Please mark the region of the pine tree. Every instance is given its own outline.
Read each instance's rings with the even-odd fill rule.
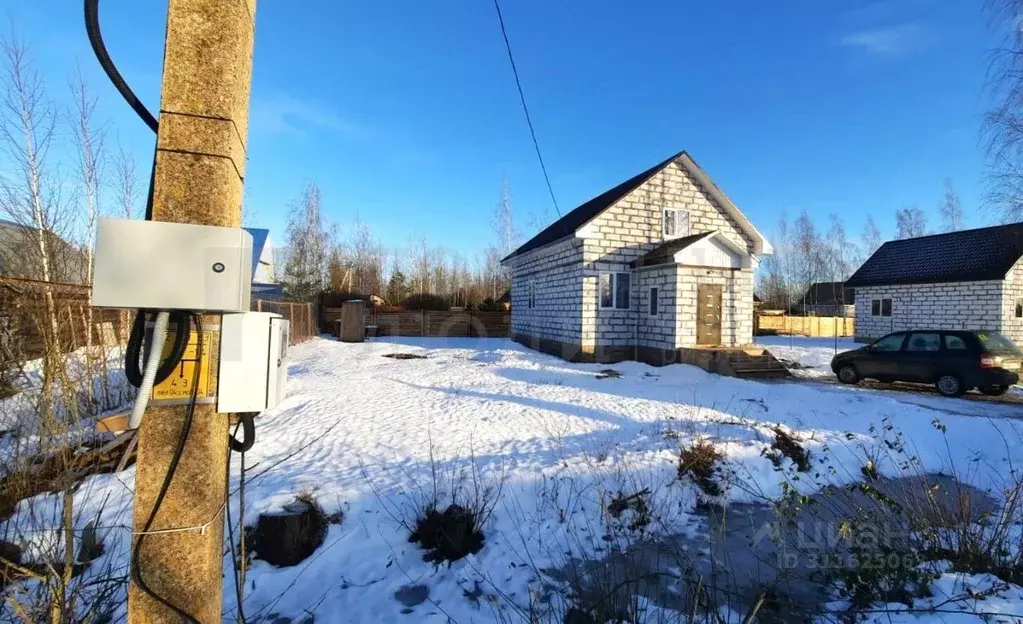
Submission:
[[[408,288],[407,279],[404,273],[400,269],[393,272],[390,277],[387,287],[387,298],[389,303],[396,304],[404,300],[408,293]]]

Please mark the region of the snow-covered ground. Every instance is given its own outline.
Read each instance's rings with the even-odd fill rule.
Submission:
[[[918,405],[891,394],[812,383],[763,383],[716,376],[686,365],[655,368],[629,361],[612,366],[622,376],[597,378],[604,365],[571,364],[499,339],[392,339],[357,344],[315,338],[290,350],[288,397],[277,409],[258,418],[256,446],[247,455],[246,524],[254,524],[260,513],[277,510],[303,492],[312,495],[328,512],[343,511],[343,522],[331,526],[321,549],[300,565],[279,569],[257,560],[249,567],[244,604],[248,622],[315,615],[315,622],[449,622],[524,621],[523,613],[544,585],[555,586],[537,571],[562,566],[568,557],[596,557],[607,550],[608,517],[600,511],[612,495],[649,489],[652,508],[668,511],[647,531],[654,533],[686,533],[701,521],[692,511],[698,496],[695,486],[677,478],[678,448],[709,439],[724,456],[726,490],[719,502],[760,501],[779,497],[790,488],[811,492],[828,483],[858,482],[867,459],[875,460],[882,475],[903,475],[903,457],[891,450],[895,436],[919,462],[913,470],[944,472],[968,469],[972,484],[999,493],[1014,464],[1023,461],[1023,424],[1004,411],[946,409],[963,401]],[[434,478],[443,503],[480,487],[497,497],[482,551],[449,566],[426,563],[403,524],[433,489]],[[130,526],[134,469],[92,478],[76,497],[80,528],[92,520],[105,527]],[[779,471],[768,457],[775,425],[793,434],[809,450],[815,469],[798,477],[788,460]],[[110,527],[108,555],[125,564],[128,530]],[[991,598],[1001,611],[1023,613],[1023,594],[1013,588]],[[823,344],[788,347],[800,362],[825,361]],[[225,619],[232,619],[235,603],[231,573],[225,575]],[[414,352],[427,359],[395,360],[383,355]],[[945,575],[939,588],[954,587],[957,575]],[[232,488],[237,488],[239,465],[234,455]],[[399,592],[417,597],[403,604],[394,597]],[[23,543],[43,539],[34,534],[19,536]],[[768,345],[782,358],[784,345]]]
[[[830,367],[831,359],[838,353],[862,347],[850,337],[837,338],[814,338],[802,336],[757,336],[756,343],[767,348],[779,359],[797,363],[800,367],[792,369],[794,375],[801,378],[835,377]]]

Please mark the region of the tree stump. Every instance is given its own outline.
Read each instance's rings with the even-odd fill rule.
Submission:
[[[294,566],[309,557],[323,542],[326,536],[328,521],[321,509],[313,501],[297,500],[277,512],[261,514],[254,529],[249,533],[254,557],[280,567]]]

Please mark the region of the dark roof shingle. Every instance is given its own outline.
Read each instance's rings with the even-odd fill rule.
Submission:
[[[1002,279],[1023,254],[1023,223],[1010,224],[886,242],[846,282],[846,287],[860,287],[878,285],[994,280]]]
[[[826,305],[841,304],[850,305],[855,303],[853,290],[846,286],[844,282],[822,282],[812,284],[804,296],[804,300],[807,305]]]
[[[678,252],[686,248],[704,238],[714,233],[714,231],[709,231],[670,240],[651,250],[631,264],[632,268],[636,268],[656,265],[670,263],[674,262],[674,255]]]
[[[634,190],[686,152],[682,151],[671,156],[663,161],[593,198],[569,212],[522,245],[502,260],[502,262],[514,257],[573,235],[575,231],[626,195]]]

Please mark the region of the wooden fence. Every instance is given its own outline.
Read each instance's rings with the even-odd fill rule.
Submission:
[[[510,313],[503,311],[484,312],[476,311],[425,311],[403,312],[375,312],[367,309],[365,320],[367,327],[375,327],[376,335],[387,336],[446,337],[507,337],[510,332]],[[324,317],[328,314],[338,315],[340,309],[325,308]]]
[[[806,317],[779,315],[760,315],[757,324],[757,335],[801,335],[813,337],[840,337],[853,336],[855,328],[855,319],[851,317],[824,317],[810,316]]]
[[[276,313],[290,321],[289,343],[293,345],[304,341],[318,334],[317,324],[313,310],[313,304],[309,302],[297,302],[254,299],[251,303],[251,310],[255,311]]]
[[[90,344],[108,346],[126,343],[135,311],[99,308],[89,308],[89,286],[83,285],[52,283],[15,278],[0,277],[0,358],[23,360],[40,358],[44,353],[43,323],[48,321],[46,294],[47,288],[51,292],[57,320],[57,331],[61,348],[65,353]],[[253,300],[251,309],[278,313],[291,321],[291,344],[303,341],[316,334],[316,325],[312,304],[287,302]],[[89,327],[90,311],[92,323]]]
[[[57,336],[62,351],[68,352],[87,345],[110,345],[123,343],[129,334],[132,317],[125,311],[109,309],[89,308],[89,287],[84,285],[51,283],[16,278],[0,277],[0,357],[17,360],[34,359],[41,357],[45,351],[44,333],[50,318],[46,296],[47,289],[51,292],[56,320]]]

